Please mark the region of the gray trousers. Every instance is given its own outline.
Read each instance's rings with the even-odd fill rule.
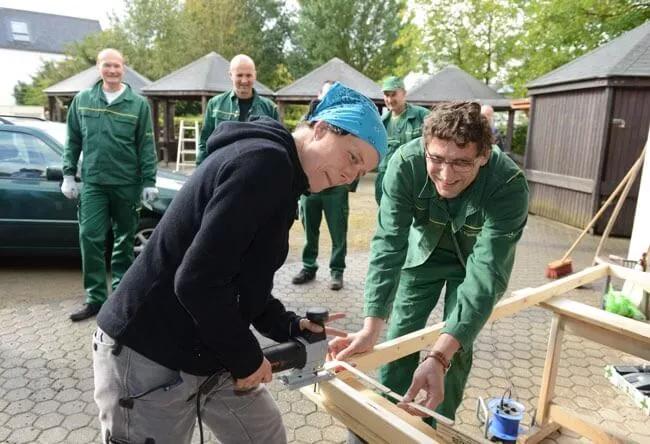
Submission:
[[[125,346],[120,346],[99,328],[93,335],[94,398],[99,409],[102,442],[106,444],[190,444],[197,418],[197,389],[207,378],[169,369],[150,360]],[[234,391],[232,378],[229,373],[225,372],[217,377],[216,383],[210,392],[200,397],[200,412],[202,423],[212,431],[221,444],[287,443],[287,439],[280,412],[268,389],[263,385],[244,393]]]

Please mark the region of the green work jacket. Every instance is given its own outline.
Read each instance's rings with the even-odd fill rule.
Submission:
[[[439,196],[433,183],[427,175],[422,137],[399,148],[389,164],[384,181],[385,197],[379,210],[378,227],[371,244],[369,272],[366,278],[364,314],[387,319],[399,282],[401,269],[418,267],[434,256],[444,231],[448,224],[456,240],[457,252],[466,265],[464,281],[457,288],[457,303],[448,317],[443,331],[455,337],[463,347],[471,345],[490,314],[494,305],[506,290],[514,260],[516,243],[520,239],[527,219],[528,201],[528,186],[523,173],[510,158],[494,146],[487,165],[481,167],[475,180],[459,197],[456,215],[450,215],[445,200]]]
[[[403,111],[404,115],[400,120],[397,128],[390,129],[390,122],[392,113],[388,110],[382,117],[382,121],[388,133],[388,149],[386,155],[382,160],[378,167],[378,172],[385,172],[389,161],[395,151],[401,146],[422,135],[422,127],[424,118],[430,113],[426,108],[406,103],[406,109]]]
[[[211,98],[208,102],[200,137],[198,153],[196,162],[198,166],[207,156],[207,141],[210,136],[219,123],[226,121],[235,121],[239,120],[239,100],[233,89]],[[259,96],[255,90],[253,90],[253,100],[246,121],[254,117],[267,116],[279,121],[279,115],[276,105],[269,99]]]
[[[150,108],[146,99],[132,91],[130,86],[126,84],[126,90],[109,105],[102,89],[101,79],[92,88],[81,91],[74,97],[67,115],[67,137],[63,157],[63,175],[76,175],[79,158],[82,151],[81,177],[82,181],[101,185],[134,185],[141,184],[145,187],[155,187],[157,162],[153,136]]]

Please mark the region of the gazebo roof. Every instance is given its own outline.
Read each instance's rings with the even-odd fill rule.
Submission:
[[[602,79],[612,77],[650,77],[650,20],[642,25],[623,34],[617,38],[530,82],[527,86],[530,89],[589,80]]]
[[[43,90],[44,93],[49,96],[73,96],[83,90],[91,87],[100,80],[100,75],[96,67],[93,66]],[[130,85],[136,93],[141,94],[142,88],[152,82],[134,70],[125,65],[124,82]]]
[[[381,101],[383,104],[383,94],[379,85],[369,78],[340,59],[335,57],[289,85],[281,89],[276,92],[276,99],[280,101],[308,101],[315,98],[323,83],[328,80],[334,81],[338,81],[362,93],[374,101]]]
[[[228,74],[230,62],[216,52],[211,52],[206,55],[186,65],[143,88],[143,94],[147,96],[191,96],[214,95],[232,89],[232,83]],[[254,87],[259,95],[273,96],[273,91],[257,80]]]
[[[423,82],[407,93],[407,101],[414,103],[430,105],[437,102],[462,100],[473,101],[491,105],[496,109],[509,109],[510,105],[508,100],[485,84],[461,69],[453,65],[449,65]]]

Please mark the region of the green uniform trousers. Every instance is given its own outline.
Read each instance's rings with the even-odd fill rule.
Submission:
[[[402,270],[399,285],[388,325],[387,340],[393,339],[423,328],[436,305],[443,288],[446,284],[443,317],[445,320],[456,304],[456,289],[464,279],[465,271],[453,252],[440,249],[436,249],[425,263],[417,267]],[[453,357],[450,368],[445,378],[444,401],[436,408],[437,412],[453,420],[456,411],[462,400],[464,388],[472,365],[472,348],[459,350]],[[420,354],[415,353],[383,366],[379,370],[379,381],[394,391],[402,395],[406,393],[411,383],[413,374],[419,364]]]
[[[105,253],[107,232],[112,228],[114,240],[111,259],[112,289],[116,288],[126,271],[133,261],[134,255],[134,238],[138,223],[142,185],[100,185],[89,183],[84,183],[81,192],[78,217],[79,221],[79,235],[82,258],[83,279],[87,303],[102,304],[107,300],[106,262]]]
[[[347,250],[347,238],[349,207],[348,195],[349,189],[347,185],[329,189],[319,193],[314,193],[307,196],[303,195],[300,199],[301,220],[305,231],[306,240],[302,255],[303,268],[312,271],[316,271],[318,267],[317,262],[319,243],[320,226],[323,212],[324,212],[332,243],[332,249],[330,261],[330,270],[332,274],[342,274],[345,268],[345,258]]]

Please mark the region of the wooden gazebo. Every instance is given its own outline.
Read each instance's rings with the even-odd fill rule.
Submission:
[[[277,91],[275,96],[279,111],[281,120],[283,120],[285,106],[289,104],[309,104],[311,100],[315,99],[323,83],[328,80],[333,81],[338,81],[360,92],[368,97],[379,106],[383,106],[383,94],[379,85],[369,78],[340,59],[335,57],[289,85]]]
[[[463,70],[454,65],[450,65],[432,75],[407,93],[407,100],[411,103],[430,108],[433,104],[448,101],[473,101],[492,106],[495,111],[508,111],[508,118],[506,139],[504,151],[509,152],[511,147],[514,127],[514,116],[515,110],[511,107],[510,100],[495,91],[487,85]]]
[[[206,55],[150,84],[142,89],[142,94],[150,100],[152,107],[154,130],[159,149],[166,149],[170,158],[175,158],[176,144],[173,119],[175,112],[175,102],[179,100],[188,101],[201,101],[202,114],[204,114],[209,98],[233,88],[229,75],[229,61],[215,52],[211,52]],[[273,97],[273,91],[261,83],[255,81],[255,88],[258,94],[269,97]],[[159,122],[160,107],[162,108],[163,124],[161,129]]]
[[[48,107],[50,120],[64,122],[66,117],[64,113],[65,107],[78,92],[91,87],[101,79],[97,67],[93,66],[43,90],[48,98]],[[125,71],[123,81],[131,86],[136,93],[141,94],[143,87],[151,83],[151,81],[134,70],[125,65]]]
[[[531,190],[530,210],[534,213],[578,227],[585,226],[637,159],[644,145],[650,122],[650,21],[602,46],[527,84],[531,98],[531,115],[524,163]],[[631,190],[612,231],[614,235],[630,236],[638,193],[638,181]],[[596,225],[595,231],[601,233],[609,217],[607,212]]]

